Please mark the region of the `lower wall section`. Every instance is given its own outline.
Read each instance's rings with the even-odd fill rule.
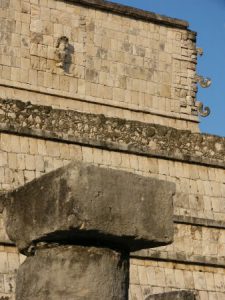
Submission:
[[[196,292],[199,296],[199,300],[225,300],[225,269],[223,268],[204,266],[200,266],[193,264],[176,263],[146,259],[141,259],[131,258],[130,275],[130,283],[129,300],[144,300],[148,295],[177,290],[191,290]],[[15,280],[16,272],[20,264],[24,261],[25,257],[19,254],[14,246],[0,246],[0,299],[9,300],[14,300],[15,286]]]
[[[132,259],[131,268],[131,277],[130,300],[145,300],[145,296],[171,290],[186,289],[198,291],[201,300],[225,300],[225,239],[224,235],[225,205],[224,197],[225,193],[225,169],[205,166],[183,162],[131,154],[120,151],[114,151],[64,142],[55,142],[44,139],[21,136],[4,133],[0,133],[0,193],[22,185],[31,180],[69,163],[72,160],[78,160],[101,166],[132,172],[144,176],[167,180],[176,183],[176,197],[174,203],[174,212],[177,220],[184,218],[183,225],[176,221],[175,230],[175,239],[172,245],[140,252],[134,254],[137,259]],[[0,300],[13,300],[15,289],[15,273],[23,259],[16,251],[13,245],[3,246],[9,242],[5,232],[1,214],[0,214]],[[185,224],[185,219],[190,220],[198,219],[201,225],[191,224]],[[2,209],[0,204],[0,213]]]
[[[16,273],[19,266],[24,260],[24,256],[19,254],[14,246],[8,246],[0,245],[0,299],[7,300],[14,300],[15,287],[16,283]]]
[[[177,290],[194,290],[199,296],[200,300],[225,300],[225,269],[221,268],[205,267],[190,264],[179,264],[168,262],[132,259],[131,262],[130,279],[131,283],[130,290],[130,300],[144,300],[148,295]]]

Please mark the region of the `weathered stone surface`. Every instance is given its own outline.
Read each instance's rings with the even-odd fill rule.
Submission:
[[[6,226],[10,239],[15,242],[20,250],[28,248],[35,241],[64,241],[77,244],[85,242],[92,245],[99,244],[131,251],[171,243],[173,236],[173,217],[172,196],[175,192],[175,184],[163,181],[140,176],[127,172],[102,168],[91,165],[75,162],[43,176],[10,193],[6,202]]]
[[[72,2],[81,4],[82,5],[93,7],[99,9],[104,10],[123,15],[124,16],[128,16],[132,18],[144,20],[145,21],[158,23],[166,25],[173,27],[183,28],[186,29],[189,25],[189,23],[183,20],[177,19],[172,18],[153,13],[153,12],[146,11],[132,7],[123,5],[117,3],[113,3],[108,1],[100,0],[72,0]]]
[[[92,247],[66,246],[61,246],[56,248],[42,249],[37,250],[34,257],[28,257],[19,270],[17,278],[16,300],[69,300],[73,299],[86,300],[106,300],[127,300],[129,268],[129,262],[128,258],[112,250]]]
[[[26,103],[20,101],[0,99],[0,131],[23,134],[23,135],[36,136],[48,139],[59,140],[102,148],[122,151],[149,156],[161,157],[197,163],[224,167],[225,143],[225,138],[206,134],[193,133],[187,130],[178,130],[174,128],[153,124],[148,124],[136,121],[132,121],[116,118],[105,117],[104,115],[88,114],[70,110],[66,110],[54,109],[49,106],[34,105],[28,102]]]
[[[196,298],[195,293],[194,293],[190,291],[176,291],[172,292],[166,293],[152,295],[148,296],[145,300],[195,300]]]

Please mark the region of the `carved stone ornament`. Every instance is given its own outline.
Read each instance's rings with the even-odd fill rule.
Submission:
[[[199,101],[196,101],[196,104],[199,115],[203,117],[207,117],[210,113],[211,111],[209,107],[204,107],[203,103]],[[209,78],[208,77],[204,78],[203,76],[197,75],[196,76],[196,82],[199,83],[202,88],[207,88],[211,86],[212,82],[213,81]],[[197,54],[201,56],[203,55],[203,49],[201,48],[196,48]]]
[[[202,77],[204,76],[197,75],[196,77],[196,81],[199,83],[202,88],[207,88],[211,86],[212,82],[212,81],[211,79],[207,77],[207,78]]]
[[[206,106],[205,109],[203,103],[199,101],[196,102],[198,112],[201,117],[207,117],[210,113],[211,112],[210,108]]]
[[[197,48],[196,50],[198,55],[202,56],[204,54],[203,49],[204,48]]]
[[[56,58],[57,62],[56,66],[62,68],[64,68],[66,62],[69,55],[69,40],[66,36],[62,36],[57,40],[56,49]]]

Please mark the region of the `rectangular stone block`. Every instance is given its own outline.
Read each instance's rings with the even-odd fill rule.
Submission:
[[[6,226],[10,239],[16,243],[20,250],[28,248],[31,244],[43,241],[78,243],[83,242],[110,246],[130,251],[172,243],[173,237],[173,196],[175,192],[175,187],[173,183],[145,177],[122,171],[97,167],[98,166],[75,162],[67,166],[45,175],[6,195]]]
[[[144,300],[197,300],[197,299],[194,292],[188,291],[173,291],[175,292],[163,293],[159,294],[151,295]]]

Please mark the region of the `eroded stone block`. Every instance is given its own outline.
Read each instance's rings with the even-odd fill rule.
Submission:
[[[175,192],[175,185],[168,182],[140,176],[127,172],[97,167],[97,166],[74,162],[74,163],[45,175],[8,194],[6,202],[6,227],[10,239],[15,242],[20,250],[26,249],[33,243],[40,241],[54,242],[63,241],[70,244],[77,244],[84,243],[122,249],[130,251],[162,245],[172,242],[173,236],[173,210],[172,199]]]
[[[190,291],[175,291],[166,293],[151,295],[146,298],[145,300],[196,300],[196,294],[194,292]]]
[[[60,247],[38,249],[33,257],[28,257],[19,269],[17,279],[16,300],[59,300],[63,299],[68,300],[74,299],[87,300],[100,300],[112,299],[121,300],[128,299],[127,296],[129,281],[129,260],[127,256],[109,249],[91,247],[69,246],[58,246]]]

